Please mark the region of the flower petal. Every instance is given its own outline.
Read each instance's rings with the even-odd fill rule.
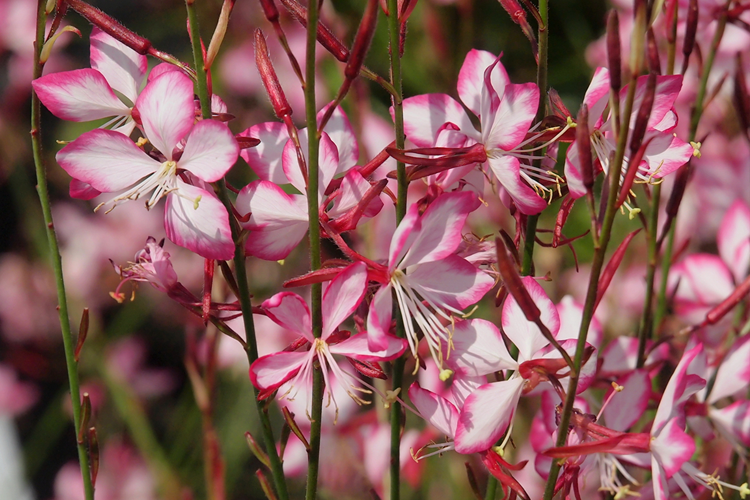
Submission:
[[[170,71],[149,82],[137,99],[136,106],[139,112],[144,130],[150,142],[170,160],[174,148],[193,126],[195,115],[193,84],[190,78],[181,72]]]
[[[506,347],[501,334],[497,327],[489,321],[478,319],[460,321],[455,324],[452,340],[453,347],[446,359],[447,365],[459,375],[478,376],[487,375],[504,369],[517,369],[518,364],[510,355]]]
[[[323,131],[327,134],[335,145],[338,151],[340,170],[345,171],[356,165],[359,158],[359,149],[354,130],[348,118],[341,107],[339,105],[332,114]],[[328,104],[319,111],[317,117],[318,125],[331,104]]]
[[[430,147],[434,145],[439,131],[447,123],[453,123],[466,135],[477,140],[481,137],[476,130],[467,114],[459,103],[446,94],[426,94],[408,98],[403,101],[405,134],[417,147]]]
[[[282,161],[282,153],[289,138],[285,124],[278,122],[267,122],[254,125],[239,134],[240,137],[247,137],[258,138],[261,142],[256,147],[243,149],[240,154],[261,180],[270,181],[280,185],[286,184],[290,182],[283,170]]]
[[[214,182],[222,178],[226,173],[236,162],[239,154],[239,146],[229,128],[223,123],[210,119],[199,121],[192,129],[186,142],[183,154],[178,163],[179,168],[187,170],[206,182]]]
[[[298,295],[292,292],[280,292],[263,302],[261,306],[272,320],[281,326],[289,330],[304,336],[308,341],[313,342],[312,327],[309,309],[306,302]]]
[[[671,419],[666,423],[655,437],[651,440],[651,451],[667,478],[672,477],[682,466],[686,462],[690,460],[695,450],[695,443],[693,439],[685,433],[676,419]]]
[[[329,345],[329,352],[342,355],[362,361],[376,362],[381,361],[388,361],[399,357],[408,347],[407,340],[389,335],[386,337],[387,345],[385,349],[378,351],[371,350],[369,346],[368,337],[366,333],[362,333],[353,336],[337,344]]]
[[[519,350],[518,363],[528,360],[531,360],[538,351],[548,343],[536,325],[528,320],[513,296],[507,298],[502,310],[502,321],[503,331]],[[532,299],[541,312],[541,321],[549,329],[553,336],[557,336],[560,326],[559,315],[555,306],[535,279],[531,277],[522,277],[523,282]]]
[[[76,121],[88,121],[115,116],[126,116],[130,114],[130,109],[118,99],[101,73],[93,69],[80,69],[71,71],[50,74],[37,79],[32,82],[34,90],[43,104],[57,117],[65,120]]]
[[[225,207],[213,193],[199,187],[185,183],[178,177],[177,182],[177,192],[168,194],[165,209],[165,228],[167,236],[173,242],[198,254],[207,259],[224,260],[231,260],[234,256],[234,244],[232,238],[228,215]]]
[[[438,304],[445,304],[456,309],[463,309],[478,302],[494,285],[494,281],[488,274],[469,263],[464,259],[455,255],[451,255],[441,260],[422,264],[413,268],[402,279],[425,299]]]
[[[716,373],[715,379],[707,403],[712,404],[726,397],[734,395],[741,391],[745,392],[750,384],[750,335],[746,334],[735,341],[723,359]]]
[[[515,157],[507,155],[490,156],[487,161],[493,173],[498,180],[500,184],[507,192],[516,204],[521,213],[528,215],[534,215],[539,213],[547,207],[547,202],[537,194],[534,190],[521,180],[519,160]]]
[[[277,388],[290,379],[301,369],[311,355],[311,351],[303,352],[280,352],[264,356],[255,361],[251,366],[249,372],[251,380],[254,386],[264,391],[268,391]]]
[[[159,162],[149,156],[140,149],[127,137],[117,132],[107,130],[97,129],[84,134],[58,152],[56,158],[61,167],[72,177],[89,184],[96,190],[106,193],[122,190],[128,187],[146,175],[154,173],[160,166]]]
[[[322,332],[321,337],[325,339],[344,321],[350,316],[359,305],[365,295],[367,282],[367,265],[363,262],[357,262],[349,266],[330,282],[322,297]]]
[[[367,320],[368,347],[373,351],[383,351],[389,346],[390,329],[392,317],[392,293],[391,286],[389,285],[380,288],[373,298],[370,307]]]
[[[406,268],[413,265],[442,259],[455,252],[462,240],[461,231],[468,215],[480,205],[478,197],[473,192],[449,192],[441,195],[427,208],[419,220],[418,225],[412,232],[414,236],[407,252],[400,264],[399,268]]]
[[[484,78],[485,70],[494,63],[499,58],[488,51],[473,49],[467,54],[459,73],[457,85],[458,94],[461,100],[475,115],[479,116],[480,112],[481,94],[484,88]],[[491,78],[492,86],[497,93],[501,95],[504,93],[505,86],[510,83],[506,70],[502,64],[498,63],[493,68]]]
[[[741,282],[748,274],[750,267],[750,207],[739,198],[731,206],[727,211],[721,224],[717,237],[719,253],[732,272],[737,283]]]
[[[251,218],[243,226],[251,230],[246,242],[246,250],[249,255],[253,255],[266,260],[280,260],[286,258],[289,254],[299,243],[307,232],[308,228],[308,217],[306,209],[306,198],[301,195],[289,195],[274,183],[267,181],[255,181],[242,189],[238,196],[236,203],[237,210],[242,214],[251,213]]]
[[[444,435],[451,438],[455,435],[459,417],[459,412],[457,408],[447,400],[428,390],[421,388],[418,382],[414,382],[409,389],[409,397],[411,401],[423,418]]]
[[[90,38],[91,47],[90,54],[91,67],[101,72],[111,87],[125,96],[134,104],[138,96],[138,92],[148,70],[147,57],[139,54],[132,49],[95,27],[92,31]]]
[[[467,454],[489,450],[505,432],[514,414],[523,388],[524,380],[520,376],[507,380],[483,385],[467,398],[460,415],[455,435],[455,448],[457,452]]]
[[[526,84],[507,84],[504,95],[500,98],[498,107],[490,110],[488,116],[482,115],[482,137],[486,150],[497,148],[507,151],[513,150],[524,139],[535,116],[539,101],[539,89],[533,82]]]

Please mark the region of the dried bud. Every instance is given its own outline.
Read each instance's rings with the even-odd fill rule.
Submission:
[[[85,392],[82,397],[81,408],[81,413],[80,424],[77,435],[78,443],[83,445],[85,437],[85,434],[88,428],[92,413],[92,406],[89,394]]]
[[[292,115],[292,109],[287,100],[284,93],[272,64],[268,50],[264,34],[260,29],[256,29],[255,34],[255,52],[256,64],[264,86],[270,99],[274,111],[278,118],[281,119]]]
[[[257,469],[255,473],[260,483],[262,489],[265,495],[268,500],[277,500],[277,498],[270,483],[261,469]]]
[[[100,454],[98,440],[96,430],[93,426],[88,431],[88,439],[90,462],[90,470],[92,487],[95,487],[99,469],[100,459]]]
[[[257,459],[264,465],[270,469],[270,461],[266,453],[262,449],[254,438],[250,432],[246,432],[245,436],[250,450]]]
[[[591,148],[591,140],[588,125],[588,106],[583,104],[578,114],[576,128],[576,142],[581,170],[582,179],[587,191],[591,192],[594,182],[594,169]]]
[[[230,16],[236,0],[224,0],[218,21],[207,50],[204,64],[207,69],[211,67],[225,36]]]
[[[607,21],[607,32],[606,36],[608,61],[610,77],[610,85],[615,94],[619,93],[622,84],[621,67],[621,52],[619,28],[619,18],[616,10],[612,10],[609,15]]]
[[[284,419],[287,425],[296,436],[298,437],[305,447],[306,450],[310,451],[311,447],[301,430],[297,424],[294,418],[294,414],[285,406],[282,410]]]

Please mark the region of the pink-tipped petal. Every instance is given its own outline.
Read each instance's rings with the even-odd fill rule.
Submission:
[[[575,141],[570,144],[566,156],[565,170],[564,170],[566,182],[568,186],[570,195],[575,199],[579,198],[586,195],[587,191],[582,178],[580,160],[579,162],[578,148]]]
[[[327,134],[323,132],[320,139],[318,160],[319,170],[319,199],[322,199],[325,191],[328,185],[335,176],[341,172],[340,168],[338,151],[336,146]],[[283,150],[282,157],[283,170],[290,183],[302,193],[306,193],[306,183],[298,160],[297,151],[292,141],[288,141]],[[307,129],[299,131],[299,140],[306,162],[308,150]]]
[[[589,131],[599,127],[598,126],[605,108],[608,104],[608,97],[610,86],[609,71],[605,68],[599,66],[595,72],[591,82],[584,96],[583,104],[587,105],[589,109]]]
[[[670,133],[664,132],[652,131],[645,133],[644,142],[648,141],[644,154],[643,160],[648,167],[647,173],[643,168],[644,164],[642,162],[640,172],[646,175],[652,175],[656,178],[661,178],[675,171],[686,163],[692,158],[694,151],[692,146]]]
[[[308,351],[304,352],[280,352],[264,356],[255,361],[250,368],[250,378],[254,386],[264,391],[273,390],[292,378],[307,361],[313,351]]]
[[[71,71],[50,74],[37,79],[32,82],[34,90],[43,104],[57,117],[65,120],[76,121],[88,121],[115,116],[126,116],[130,115],[130,109],[118,99],[101,73],[93,69],[80,69]]]
[[[726,397],[735,395],[741,392],[745,392],[750,384],[750,335],[744,335],[734,342],[732,346],[726,354],[717,371],[713,385],[707,403],[712,404]]]
[[[340,169],[345,171],[356,165],[359,158],[359,149],[354,130],[348,118],[339,105],[333,112],[324,129],[324,131],[330,138],[337,148],[339,157]],[[323,116],[327,111],[331,104],[329,104],[319,111],[317,117],[319,123]]]
[[[728,437],[732,441],[746,447],[750,446],[750,401],[737,401],[722,409],[709,408],[709,416],[714,425],[719,427],[723,434]]]
[[[722,260],[717,256],[706,254],[693,254],[673,267],[670,280],[675,283],[679,282],[675,296],[676,308],[679,314],[683,306],[694,305],[714,306],[734,292],[734,283],[730,272]]]
[[[535,353],[545,346],[548,342],[535,324],[527,320],[525,315],[514,298],[510,295],[504,304],[502,314],[502,322],[503,330],[508,337],[519,349],[518,363],[534,358]],[[555,306],[535,279],[531,277],[523,277],[523,282],[532,299],[541,312],[541,321],[555,337],[560,327],[560,318]]]
[[[603,411],[604,421],[608,427],[614,430],[624,432],[629,430],[640,418],[647,408],[651,393],[651,381],[647,371],[641,369],[632,372],[617,380],[617,384],[625,388],[620,392],[615,394]],[[605,402],[614,390],[610,389],[605,397]]]
[[[368,346],[371,351],[382,351],[388,348],[389,343],[390,331],[392,316],[392,293],[391,286],[382,286],[374,296],[370,305],[367,321]]]
[[[211,119],[199,121],[192,129],[186,142],[183,154],[178,164],[180,168],[187,170],[206,182],[214,182],[222,178],[237,160],[239,153],[239,146],[229,128],[223,123]]]
[[[694,394],[706,386],[706,381],[699,374],[705,374],[706,366],[706,359],[703,344],[698,344],[684,353],[665,389],[653,420],[652,429],[652,434],[659,434],[661,428],[671,422],[678,421],[684,421],[683,408],[686,401]]]
[[[460,70],[457,83],[458,94],[462,102],[476,115],[480,116],[481,100],[481,93],[486,90],[484,86],[484,71],[498,59],[494,54],[483,50],[472,49],[467,55]],[[493,67],[491,79],[493,89],[501,96],[504,92],[505,86],[511,83],[503,64],[499,63]]]
[[[440,260],[455,252],[462,240],[461,233],[466,219],[471,212],[480,206],[478,198],[473,192],[450,192],[439,196],[427,209],[419,220],[418,225],[412,233],[414,237],[405,256],[398,267],[405,268],[416,264]]]
[[[321,337],[325,339],[344,321],[350,316],[359,305],[365,295],[367,282],[367,265],[361,261],[350,265],[330,282],[322,297],[322,332]]]
[[[353,336],[346,340],[337,344],[330,345],[329,349],[331,353],[342,355],[362,361],[372,362],[387,361],[397,358],[408,348],[408,344],[406,340],[392,336],[386,336],[387,344],[385,349],[378,351],[371,350],[369,346],[368,337],[366,333],[362,333]]]
[[[428,390],[421,388],[418,382],[414,382],[409,389],[409,397],[411,401],[423,418],[444,435],[451,438],[455,435],[459,417],[459,412],[456,407],[447,400]]]
[[[522,181],[521,176],[519,160],[515,157],[506,155],[500,156],[490,156],[487,162],[499,183],[507,192],[518,207],[521,212],[527,215],[534,215],[539,213],[547,207],[547,202],[542,198],[530,187]]]
[[[510,151],[520,144],[526,135],[535,116],[539,101],[539,88],[533,83],[526,84],[508,84],[497,108],[482,116],[482,138],[486,149],[500,148],[505,151]]]
[[[148,70],[148,62],[146,56],[141,55],[117,40],[95,27],[92,31],[90,38],[91,47],[90,52],[90,59],[91,67],[101,72],[111,87],[125,96],[134,104],[138,96],[138,92]]]
[[[693,439],[685,433],[679,424],[677,419],[670,419],[663,427],[659,433],[651,442],[651,452],[656,459],[663,470],[667,478],[672,477],[682,466],[686,462],[690,460],[695,450],[695,443]]]
[[[89,184],[83,181],[73,178],[70,183],[69,193],[72,198],[84,200],[90,200],[102,194],[101,192],[95,189]]]
[[[106,193],[122,190],[128,187],[143,177],[156,171],[160,166],[159,162],[149,156],[136,146],[133,141],[121,134],[113,131],[97,129],[84,134],[58,152],[56,158],[61,167],[72,177],[88,184],[98,191]]]
[[[416,291],[424,298],[438,304],[442,303],[454,308],[463,309],[478,302],[494,285],[494,279],[462,258],[455,255],[451,255],[441,260],[420,264],[401,279]]]
[[[583,310],[583,306],[574,299],[571,295],[567,295],[556,305],[560,319],[560,327],[556,340],[577,339],[580,328]],[[598,349],[602,343],[603,333],[601,324],[596,318],[593,318],[590,325],[586,341]]]
[[[195,114],[193,83],[189,77],[181,72],[170,71],[149,82],[137,99],[136,106],[140,114],[144,130],[150,142],[170,160],[174,148],[193,126]]]
[[[455,435],[455,448],[457,452],[467,454],[489,450],[504,433],[510,422],[517,406],[525,380],[518,377],[509,380],[487,384],[480,387],[466,399],[465,403],[460,415]]]
[[[231,260],[234,256],[234,244],[232,238],[228,215],[224,206],[213,194],[199,187],[185,183],[177,178],[177,193],[168,194],[165,209],[165,228],[167,236],[173,242],[198,254],[207,259],[224,260]]]
[[[309,309],[306,302],[297,294],[290,292],[281,292],[262,302],[262,307],[270,318],[279,325],[289,330],[304,336],[308,341],[313,342],[312,327]]]
[[[289,195],[271,181],[255,181],[242,189],[237,198],[236,207],[240,214],[251,214],[250,220],[242,225],[251,230],[246,241],[246,250],[248,254],[256,256],[266,260],[280,260],[286,258],[289,254],[299,243],[307,232],[308,228],[308,218],[306,206],[306,197],[299,195]]]
[[[455,323],[454,332],[452,338],[453,347],[447,357],[446,362],[450,368],[460,375],[478,376],[487,375],[501,370],[512,369],[517,369],[518,364],[510,355],[506,347],[500,332],[494,324],[482,319],[473,319]]]
[[[750,208],[744,201],[737,199],[727,211],[721,224],[717,237],[717,241],[720,255],[731,270],[737,283],[741,282],[747,275],[750,268]]]
[[[435,145],[439,130],[447,123],[454,123],[461,132],[475,140],[479,140],[481,136],[476,130],[462,106],[447,94],[426,94],[405,99],[403,103],[404,111],[404,124],[406,136],[418,147],[431,147]]]
[[[340,194],[335,198],[332,206],[328,211],[329,216],[336,218],[344,214],[350,209],[357,205],[371,187],[370,183],[355,169],[351,169],[341,180],[340,190]],[[375,197],[364,210],[363,217],[373,217],[378,214],[384,205],[380,197]]]
[[[239,137],[252,137],[262,141],[256,147],[244,149],[239,153],[261,180],[271,181],[276,184],[282,185],[290,182],[283,170],[282,161],[282,153],[289,138],[285,124],[278,122],[264,122],[253,126],[240,133]]]

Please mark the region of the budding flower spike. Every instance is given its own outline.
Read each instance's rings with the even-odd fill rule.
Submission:
[[[221,179],[238,159],[239,147],[233,135],[225,124],[215,120],[203,120],[195,123],[193,84],[189,77],[178,71],[169,71],[152,80],[137,99],[136,104],[147,139],[159,153],[158,159],[146,153],[127,137],[117,132],[99,129],[86,133],[62,149],[56,156],[61,167],[75,179],[85,182],[102,193],[119,193],[97,207],[107,207],[108,212],[121,203],[148,197],[146,208],[151,210],[162,197],[167,197],[165,209],[165,230],[170,240],[207,258],[227,261],[235,255],[227,211],[207,184]]]

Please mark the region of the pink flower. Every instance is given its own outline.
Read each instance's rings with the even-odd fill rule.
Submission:
[[[450,328],[440,321],[451,322],[452,314],[463,316],[463,309],[479,301],[495,282],[491,277],[454,253],[462,242],[461,231],[470,212],[479,207],[479,200],[473,192],[450,192],[440,196],[419,216],[419,205],[411,205],[396,231],[390,245],[388,266],[380,266],[372,272],[383,285],[372,299],[368,316],[368,344],[372,350],[381,350],[386,348],[392,337],[389,333],[392,316],[392,290],[395,293],[412,353],[417,356],[418,336],[412,324],[412,317],[422,332],[433,357],[441,369],[444,346],[449,345],[453,334]]]
[[[658,76],[653,106],[648,120],[646,133],[642,143],[646,145],[644,155],[635,178],[642,182],[650,182],[675,171],[692,157],[694,148],[672,134],[677,118],[672,108],[681,88],[682,76]],[[608,173],[610,154],[616,147],[613,138],[613,119],[608,109],[610,85],[609,74],[607,68],[598,68],[584,97],[584,104],[588,105],[589,113],[588,127],[591,137],[591,146],[602,169]],[[565,174],[572,197],[582,197],[586,192],[582,179],[577,147],[574,141],[568,149],[565,168]],[[628,127],[632,134],[641,104],[645,98],[647,77],[640,77],[637,81],[633,109]],[[620,99],[624,103],[628,90],[626,86],[621,90]],[[623,176],[628,164],[627,155],[622,164]]]
[[[301,388],[306,388],[311,395],[313,363],[317,360],[322,370],[328,394],[336,405],[335,398],[330,390],[332,378],[338,381],[355,401],[362,402],[356,391],[363,391],[351,375],[342,370],[333,355],[338,354],[363,362],[384,361],[393,359],[401,355],[406,348],[404,339],[389,338],[385,349],[380,352],[370,350],[364,333],[350,337],[338,331],[338,327],[357,308],[366,293],[367,271],[365,263],[356,263],[351,265],[331,281],[322,298],[322,333],[320,339],[313,336],[310,314],[307,304],[299,295],[289,292],[278,293],[264,302],[262,307],[268,316],[279,325],[302,336],[308,349],[301,351],[284,351],[264,356],[255,361],[250,368],[250,378],[254,385],[262,391],[261,398],[267,397],[284,383],[291,380],[290,388],[280,398],[293,399]],[[309,399],[306,409],[310,409]]]
[[[479,144],[483,145],[486,156],[483,166],[491,170],[499,185],[524,214],[538,214],[548,205],[540,194],[548,194],[552,191],[544,184],[550,181],[555,182],[548,172],[531,165],[531,160],[538,158],[522,148],[534,140],[525,140],[539,103],[539,91],[535,83],[511,84],[508,76],[498,57],[486,51],[471,50],[467,55],[459,74],[458,93],[464,105],[479,118],[481,131],[476,130],[470,117],[459,103],[446,94],[428,94],[404,99],[405,134],[417,147],[426,148],[438,145],[458,148]]]
[[[148,140],[161,154],[162,162],[147,154],[124,135],[113,131],[97,129],[83,135],[56,154],[61,167],[74,178],[89,184],[102,193],[120,192],[117,196],[99,206],[111,205],[110,210],[120,203],[151,195],[146,204],[147,209],[151,208],[163,197],[167,198],[165,210],[165,230],[170,240],[206,258],[225,260],[232,258],[234,251],[227,211],[206,183],[220,180],[237,160],[240,147],[225,124],[214,120],[203,120],[194,125],[193,82],[181,72],[169,71],[151,81],[137,99],[136,104]],[[181,154],[177,148],[184,138],[185,142]]]

